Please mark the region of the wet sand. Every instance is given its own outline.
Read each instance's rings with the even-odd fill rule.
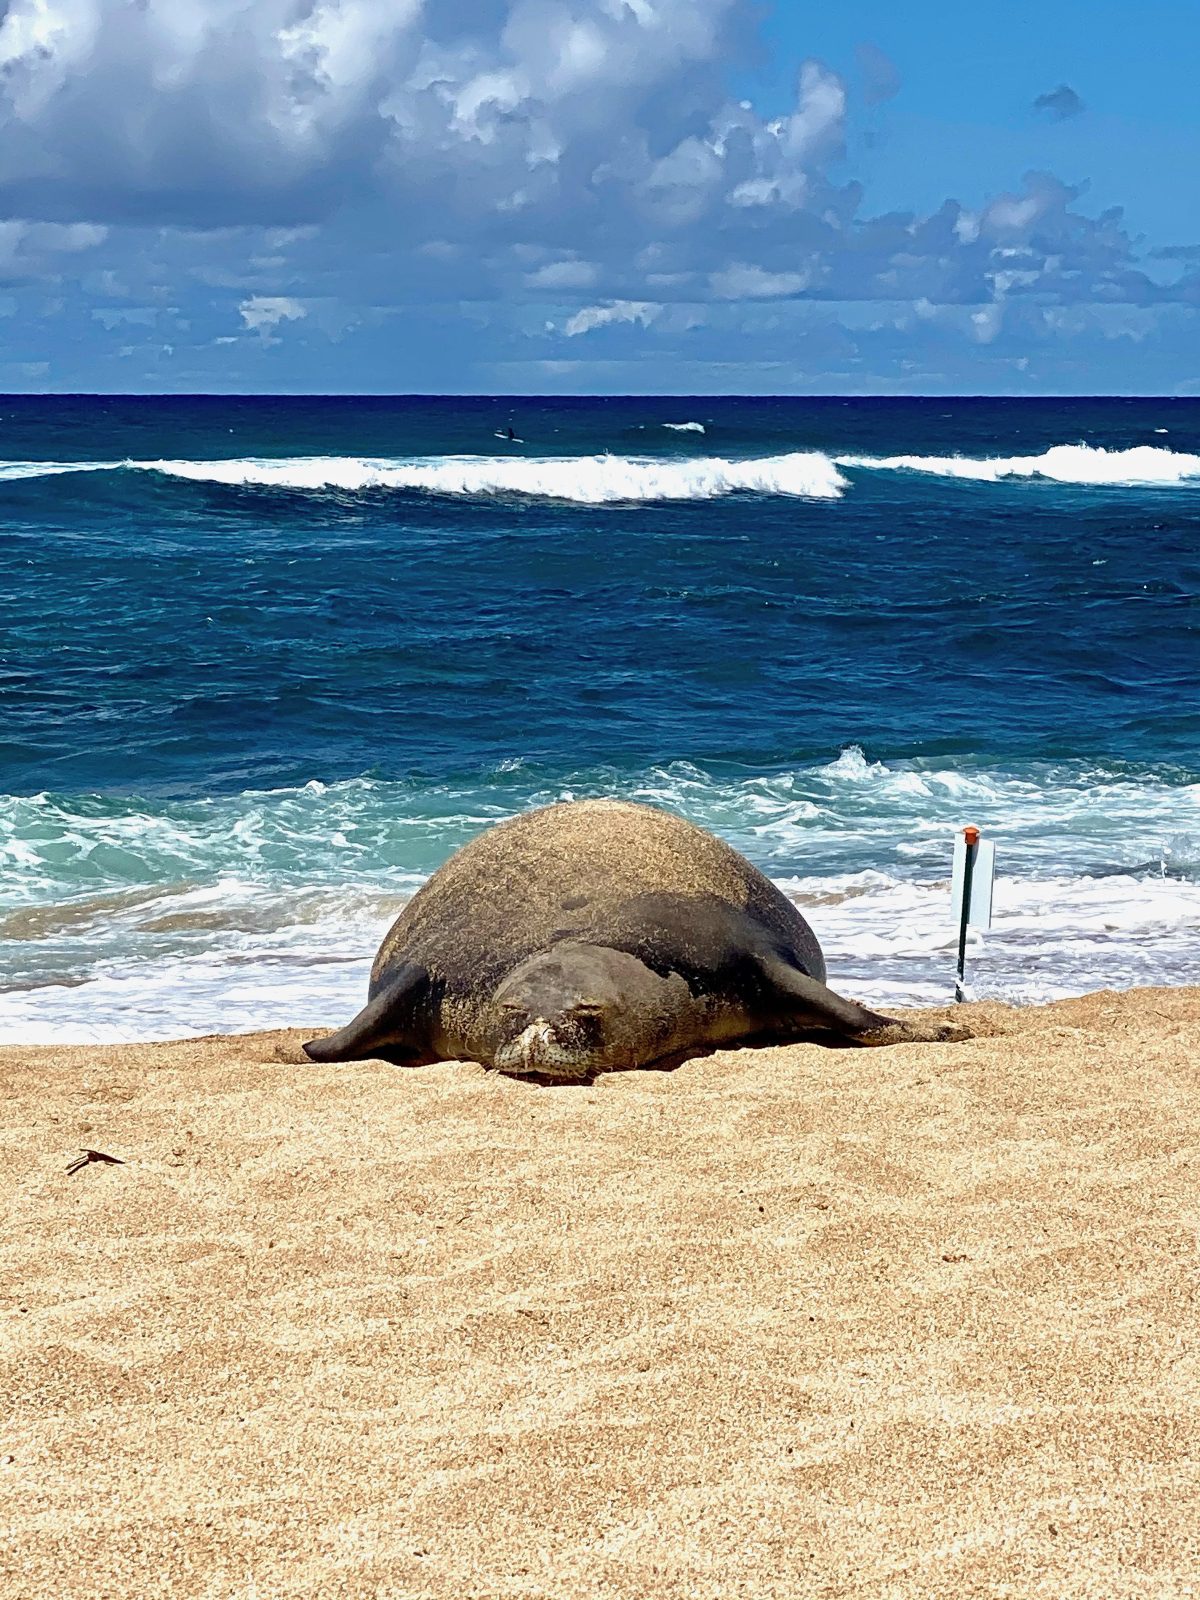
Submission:
[[[965,1007],[980,1035],[964,1043],[855,1050],[806,1046],[722,1053],[673,1072],[616,1075],[587,1088],[538,1089],[459,1063],[406,1072],[377,1062],[321,1068],[301,1060],[299,1032],[120,1047],[2,1049],[4,1219],[0,1248],[0,1592],[7,1596],[548,1596],[653,1600],[660,1596],[1172,1596],[1200,1593],[1200,988],[1103,993],[1043,1008]],[[65,1171],[81,1146],[122,1158]]]

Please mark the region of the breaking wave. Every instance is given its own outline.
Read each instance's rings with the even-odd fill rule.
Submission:
[[[119,470],[123,463],[116,462],[64,462],[42,461],[0,461],[0,481],[15,481],[67,474],[87,472]]]
[[[585,504],[705,501],[739,493],[835,500],[851,485],[844,471],[901,472],[988,483],[1034,479],[1065,485],[1141,488],[1184,485],[1200,479],[1200,456],[1153,445],[1114,450],[1083,444],[1062,444],[1035,455],[978,458],[958,455],[909,454],[874,456],[805,450],[739,459],[709,455],[678,459],[616,454],[522,458],[463,455],[393,458],[357,456],[320,456],[104,461],[0,461],[0,483],[80,473],[138,473],[198,483],[310,493],[393,490],[461,497],[519,496]],[[676,434],[704,434],[703,422],[663,423]]]
[[[669,500],[705,500],[737,492],[822,498],[838,497],[846,482],[829,457],[818,452],[799,452],[755,459],[729,460],[717,457],[670,460],[618,455],[511,459],[495,457],[451,456],[411,460],[329,457],[208,461],[155,461],[128,463],[133,467],[197,481],[312,491],[410,490],[455,496],[520,495],[593,504]]]
[[[1114,449],[1077,444],[1054,446],[1039,455],[975,459],[961,456],[905,455],[879,457],[843,455],[835,458],[836,466],[893,471],[910,471],[975,481],[994,482],[1015,478],[1040,478],[1063,484],[1118,486],[1175,485],[1200,477],[1200,456],[1154,446]]]

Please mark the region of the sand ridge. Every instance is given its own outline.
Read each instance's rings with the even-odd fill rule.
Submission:
[[[966,1007],[976,1039],[866,1050],[803,1046],[722,1053],[666,1073],[616,1074],[589,1087],[538,1088],[460,1063],[406,1070],[372,1062],[320,1067],[302,1060],[300,1031],[113,1048],[0,1049],[6,1225],[0,1241],[0,1591],[6,1595],[657,1596],[1170,1596],[1200,1593],[1200,1376],[1197,1167],[1200,1153],[1200,989],[1110,992],[1043,1008]],[[82,1146],[125,1161],[64,1170]]]

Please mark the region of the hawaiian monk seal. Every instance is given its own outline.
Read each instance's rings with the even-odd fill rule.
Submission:
[[[372,968],[367,1006],[342,1031],[303,1046],[310,1059],[325,1062],[375,1057],[411,1065],[466,1058],[514,1075],[583,1082],[605,1071],[666,1064],[742,1041],[782,1041],[821,1031],[864,1045],[930,1036],[868,1010],[828,989],[820,945],[798,909],[765,876],[724,841],[673,814],[625,802],[594,800],[558,804],[519,815],[484,832],[453,855],[410,901],[383,941]]]

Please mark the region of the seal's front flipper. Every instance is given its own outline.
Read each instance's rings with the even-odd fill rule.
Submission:
[[[864,1045],[884,1045],[907,1042],[954,1042],[973,1037],[971,1028],[958,1022],[939,1022],[920,1019],[900,1020],[881,1015],[837,994],[821,982],[801,972],[778,956],[760,959],[760,968],[780,1009],[797,1027],[830,1031]]]
[[[855,1002],[837,994],[820,981],[800,971],[781,958],[768,957],[760,960],[760,968],[782,1016],[793,1021],[799,1029],[830,1031],[865,1044],[882,1044],[896,1042],[909,1037],[904,1024],[871,1011]]]
[[[394,977],[347,1026],[330,1036],[305,1043],[302,1048],[311,1060],[324,1063],[415,1053],[419,1047],[413,1036],[417,1000],[427,981],[427,975],[422,967],[406,963]]]

